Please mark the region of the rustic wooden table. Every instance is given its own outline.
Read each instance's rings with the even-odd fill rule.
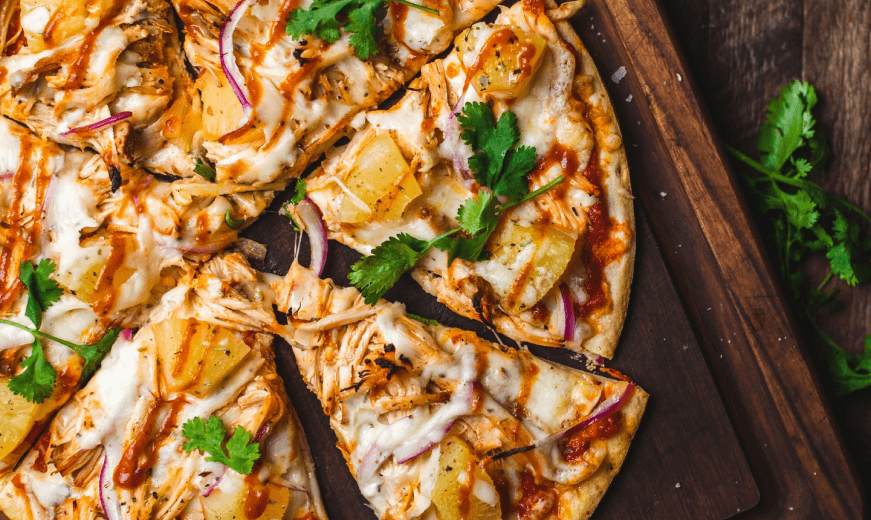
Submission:
[[[821,96],[816,118],[827,136],[833,152],[827,171],[813,179],[826,189],[846,198],[867,212],[871,211],[871,35],[871,2],[862,0],[661,0],[721,139],[746,152],[755,152],[758,130],[764,116],[766,102],[779,92],[780,85],[797,78],[811,82]],[[804,330],[806,343],[811,349],[833,409],[868,496],[871,482],[871,389],[840,397],[834,395],[825,372],[825,358],[829,349],[811,330]],[[863,339],[871,330],[871,284],[854,288],[845,287],[839,296],[837,308],[820,316],[820,325],[848,352],[861,352]],[[825,261],[803,266],[812,279],[821,280],[826,271]]]

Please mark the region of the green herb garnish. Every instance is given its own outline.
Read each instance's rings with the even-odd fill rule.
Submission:
[[[255,442],[251,442],[251,434],[242,427],[237,425],[232,437],[226,442],[226,453],[224,448],[227,432],[220,418],[213,415],[206,421],[196,416],[184,423],[182,427],[182,435],[189,439],[183,446],[187,453],[197,449],[208,454],[206,460],[221,463],[241,474],[250,474],[256,461],[260,458],[259,445]]]
[[[871,217],[849,202],[825,191],[807,178],[812,171],[822,171],[829,154],[825,139],[818,129],[812,111],[817,102],[816,92],[809,83],[796,81],[783,87],[780,94],[769,103],[765,122],[761,128],[758,143],[761,158],[757,161],[729,146],[729,151],[738,159],[755,170],[760,175],[744,177],[760,206],[760,210],[771,218],[778,258],[779,269],[793,297],[802,304],[810,323],[832,349],[829,363],[838,393],[845,393],[871,386],[871,334],[865,337],[865,352],[851,357],[819,327],[812,311],[822,306],[834,304],[838,289],[824,290],[836,275],[850,287],[871,279],[870,255],[871,239],[861,236],[860,220],[871,221]],[[824,254],[829,262],[829,273],[817,287],[805,290],[805,277],[798,268],[799,263],[816,253]]]

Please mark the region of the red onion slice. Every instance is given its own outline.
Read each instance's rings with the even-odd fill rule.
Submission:
[[[133,116],[131,111],[124,111],[107,118],[86,126],[73,128],[61,133],[60,136],[66,136],[72,134],[84,133],[84,132],[97,130],[117,123]]]
[[[215,480],[210,484],[202,494],[203,497],[209,497],[212,492],[219,486],[226,472],[227,467],[222,465],[222,468],[216,476]]]
[[[317,205],[310,199],[306,197],[297,205],[297,212],[309,236],[311,247],[311,263],[310,267],[320,276],[325,266],[328,247],[328,242],[326,229],[321,212]]]
[[[263,425],[263,426],[260,430],[255,438],[255,442],[259,442],[263,436],[267,434],[270,428],[270,423],[268,422]]]
[[[607,399],[599,404],[591,413],[588,417],[579,423],[557,432],[535,443],[534,446],[538,447],[546,445],[562,437],[570,430],[583,428],[595,421],[622,409],[631,397],[634,391],[635,385],[631,383],[627,383],[625,389],[621,392],[616,392]]]
[[[132,341],[133,337],[133,330],[128,328],[123,330],[121,334],[122,338],[126,341]]]
[[[14,178],[14,176],[15,172],[9,171],[5,171],[7,172],[0,173],[0,182]]]
[[[561,332],[566,342],[570,343],[575,341],[576,322],[576,317],[574,311],[574,304],[566,284],[560,285],[560,312],[563,322],[563,326]]]
[[[104,459],[98,484],[98,492],[100,501],[106,520],[121,520],[122,517],[120,512],[119,499],[115,490],[112,486],[111,473],[108,469],[108,458],[107,455]]]
[[[239,22],[254,0],[240,0],[233,9],[221,29],[219,43],[220,60],[223,72],[228,80],[233,91],[242,106],[244,115],[246,119],[251,115],[252,109],[244,79],[237,65],[234,53],[233,40],[233,34]]]

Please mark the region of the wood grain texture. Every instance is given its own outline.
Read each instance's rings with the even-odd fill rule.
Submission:
[[[640,126],[656,126],[659,136],[631,131],[626,140],[651,151],[651,139],[661,138],[664,155],[648,162],[655,175],[633,177],[634,187],[651,214],[656,231],[718,378],[763,488],[763,505],[750,516],[785,517],[798,508],[806,517],[861,518],[864,511],[864,501],[832,421],[817,379],[786,311],[786,305],[765,254],[733,177],[729,173],[721,147],[699,114],[704,111],[693,94],[683,62],[667,43],[672,36],[660,22],[660,6],[652,1],[615,0],[594,5],[601,13],[600,23],[612,22],[625,46],[624,62],[635,70],[637,85],[628,85],[640,103],[622,105],[622,121],[637,119]],[[791,23],[788,10],[782,23],[773,17],[772,27],[794,32],[802,27]],[[765,89],[764,80],[757,87]],[[755,60],[751,52],[746,59]]]
[[[688,3],[684,0],[662,0],[718,131],[724,140],[748,152],[756,152],[755,139],[764,116],[765,105],[783,83],[796,79],[808,80],[817,87],[820,99],[817,111],[819,126],[828,136],[834,154],[826,172],[811,177],[824,188],[848,199],[866,211],[871,211],[871,117],[871,4],[863,0],[761,0],[757,3],[732,0],[704,0]],[[810,327],[800,327],[823,374],[822,381],[862,478],[866,495],[871,491],[871,410],[871,389],[840,397],[833,395],[824,367],[829,348]],[[863,336],[871,332],[871,285],[850,288],[840,284],[832,284],[841,287],[837,308],[819,312],[819,324],[848,352],[861,352]],[[811,280],[822,281],[828,269],[825,259],[819,258],[801,267]]]

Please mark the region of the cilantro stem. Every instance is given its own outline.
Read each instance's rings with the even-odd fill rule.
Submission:
[[[830,193],[826,193],[827,196],[833,199],[838,202],[844,206],[848,209],[856,213],[865,219],[871,222],[871,217],[859,208],[852,204],[846,200],[836,195]]]
[[[3,319],[0,319],[0,323],[16,327],[23,330],[30,332],[34,337],[38,337],[56,342],[68,347],[78,353],[80,352],[82,346],[71,342],[61,339],[49,334],[39,331],[18,323]]]
[[[736,158],[748,166],[767,176],[775,174],[776,173],[763,167],[760,163],[746,155],[730,145],[726,144],[727,150]]]
[[[506,210],[530,200],[560,184],[565,179],[564,175],[559,177],[523,197],[523,198],[517,201],[507,203],[499,208],[503,211]]]
[[[829,282],[832,278],[834,273],[833,274],[833,270],[830,267],[826,276],[824,279],[819,285],[817,289],[821,291]]]
[[[450,236],[456,233],[462,229],[461,227],[457,227],[427,242],[426,246],[426,250],[428,250],[438,241],[442,239]]]
[[[440,14],[437,10],[413,3],[407,0],[391,0],[391,1],[424,11],[437,16]]]

